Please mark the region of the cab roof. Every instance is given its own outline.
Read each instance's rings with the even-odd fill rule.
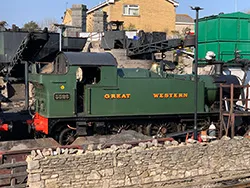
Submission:
[[[57,58],[61,59],[63,57],[67,61],[69,65],[74,66],[117,66],[117,62],[113,55],[109,53],[105,52],[106,53],[88,52],[60,52],[57,56]]]

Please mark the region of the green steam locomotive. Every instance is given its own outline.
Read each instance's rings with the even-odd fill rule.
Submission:
[[[117,68],[117,61],[110,53],[66,52],[60,52],[52,63],[43,67],[37,64],[33,65],[29,79],[35,88],[34,97],[35,98],[34,107],[35,111],[31,127],[37,133],[53,137],[62,144],[69,144],[78,136],[83,136],[95,134],[111,134],[118,133],[124,129],[132,129],[143,133],[149,135],[165,136],[170,133],[176,133],[192,129],[195,106],[194,105],[194,90],[195,86],[194,75],[179,75],[169,74],[162,71],[154,71],[138,68],[131,69],[125,68]],[[217,122],[219,118],[219,83],[232,84],[239,84],[237,77],[229,75],[224,75],[218,73],[214,75],[207,75],[199,76],[198,87],[198,124],[200,128],[209,125],[211,121]],[[235,96],[239,97],[241,91],[235,91]],[[228,91],[225,88],[223,95],[228,95]]]

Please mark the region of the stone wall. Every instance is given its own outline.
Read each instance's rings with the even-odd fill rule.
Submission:
[[[119,187],[174,187],[178,186],[183,187],[187,186],[191,187],[198,184],[203,185],[213,181],[245,175],[250,173],[250,140],[241,138],[217,141],[208,144],[194,143],[193,144],[185,143],[179,144],[175,141],[171,142],[167,141],[163,144],[159,144],[156,139],[152,142],[142,143],[135,147],[128,145],[116,146],[114,145],[107,149],[98,150],[101,146],[89,145],[86,150],[67,149],[63,150],[58,148],[56,151],[49,150],[39,151],[32,151],[31,155],[27,157],[28,167],[28,185],[33,188],[40,187],[49,187],[53,188],[60,187],[94,187],[98,188]]]

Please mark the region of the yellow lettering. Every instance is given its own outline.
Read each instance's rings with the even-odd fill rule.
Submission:
[[[156,98],[188,98],[188,93],[157,93],[159,94],[153,93],[153,97]]]
[[[164,98],[168,98],[169,96],[170,95],[166,93],[165,95],[164,93]]]
[[[110,99],[110,95],[109,94],[105,94],[104,97],[106,99]]]
[[[124,99],[126,99],[126,97],[127,99],[126,94],[122,94],[121,98]]]
[[[159,94],[153,94],[154,99],[155,98],[159,98]]]
[[[183,96],[183,98],[188,98],[188,93],[184,93]]]
[[[131,95],[132,94],[126,94],[127,99],[129,99]]]
[[[132,94],[105,94],[104,97],[106,99],[130,99],[131,95]]]
[[[118,99],[122,98],[121,97],[121,94],[117,94],[116,97]]]

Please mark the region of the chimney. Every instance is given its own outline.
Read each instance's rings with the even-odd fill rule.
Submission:
[[[72,26],[80,27],[82,28],[76,29],[78,32],[86,32],[86,21],[87,13],[87,9],[86,5],[80,4],[73,4],[72,7]]]

